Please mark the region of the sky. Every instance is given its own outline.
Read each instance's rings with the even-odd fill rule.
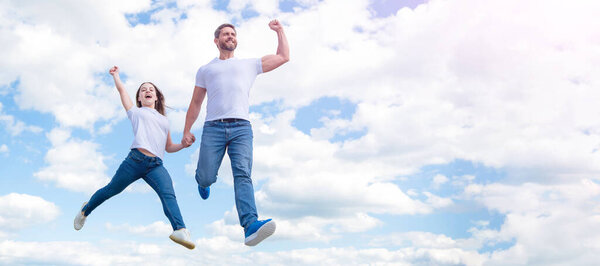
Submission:
[[[0,265],[112,265],[116,264],[175,265],[592,265],[600,261],[600,66],[600,1],[443,0],[205,0],[60,1],[0,0],[0,231]],[[275,234],[255,247],[245,247],[235,208],[230,162],[226,155],[208,201],[201,200],[193,177],[200,143],[164,157],[164,165],[172,177],[179,206],[196,247],[190,251],[168,239],[171,229],[156,194],[141,180],[95,209],[80,232],[73,229],[73,220],[82,203],[108,182],[128,153],[134,135],[108,71],[114,64],[120,67],[122,80],[131,95],[143,81],[152,81],[165,95],[172,139],[179,143],[197,69],[219,55],[211,36],[218,24],[235,23],[238,35],[237,58],[256,58],[277,52],[277,37],[267,24],[273,18],[281,20],[290,45],[290,61],[274,71],[259,75],[250,92],[250,117],[254,132],[254,161],[252,174],[259,219],[272,218],[278,223]],[[193,130],[198,140],[207,110],[203,108]]]

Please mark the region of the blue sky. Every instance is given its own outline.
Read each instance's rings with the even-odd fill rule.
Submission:
[[[0,56],[0,183],[0,264],[111,264],[308,265],[536,265],[591,265],[600,259],[599,201],[600,138],[598,77],[598,23],[592,11],[599,4],[583,0],[567,8],[559,1],[549,1],[543,6],[520,1],[419,0],[299,0],[159,1],[141,0],[122,2],[79,1],[62,3],[9,1],[0,4]],[[141,180],[93,211],[81,232],[73,230],[72,221],[81,204],[108,182],[128,152],[133,135],[107,69],[116,64],[131,95],[143,81],[153,81],[166,95],[172,140],[179,143],[197,69],[219,54],[210,37],[219,24],[232,21],[238,29],[237,57],[258,57],[276,52],[276,36],[266,25],[274,17],[283,23],[290,45],[291,61],[273,72],[260,75],[252,88],[250,113],[255,135],[253,179],[260,218],[274,218],[278,226],[275,235],[254,248],[245,247],[235,208],[229,159],[225,158],[208,201],[200,200],[193,177],[199,144],[166,156],[164,162],[173,180],[184,220],[197,247],[190,251],[168,240],[171,228],[153,191]],[[193,130],[199,140],[204,109]]]

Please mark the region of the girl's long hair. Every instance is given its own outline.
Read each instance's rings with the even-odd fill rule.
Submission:
[[[157,97],[157,102],[156,100],[155,108],[158,112],[164,116],[166,116],[165,111],[165,100],[163,95],[156,85],[151,82],[143,82],[138,89],[136,93],[136,106],[138,107],[142,107],[141,103],[139,100],[139,94],[141,90],[142,85],[147,83],[152,85],[153,86],[154,86]]]

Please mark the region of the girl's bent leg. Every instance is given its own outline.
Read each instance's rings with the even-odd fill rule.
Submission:
[[[95,192],[92,196],[89,201],[81,210],[84,211],[84,215],[87,216],[97,207],[101,204],[108,199],[121,192],[128,186],[136,180],[141,177],[136,168],[139,163],[131,159],[131,156],[128,156],[122,163],[113,177],[109,184]]]
[[[161,163],[160,165],[152,169],[143,179],[153,188],[160,198],[163,208],[164,213],[167,217],[172,226],[173,230],[177,230],[185,227],[181,213],[178,205],[173,187],[171,177]]]

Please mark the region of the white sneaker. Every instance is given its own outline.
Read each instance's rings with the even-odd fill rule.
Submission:
[[[180,244],[189,249],[194,249],[196,245],[192,242],[191,237],[189,232],[186,228],[182,228],[173,232],[169,237],[170,239],[179,244]]]
[[[80,230],[83,226],[87,217],[82,214],[82,210],[83,208],[87,203],[88,202],[84,202],[82,206],[78,212],[74,220],[74,229],[76,230]]]

